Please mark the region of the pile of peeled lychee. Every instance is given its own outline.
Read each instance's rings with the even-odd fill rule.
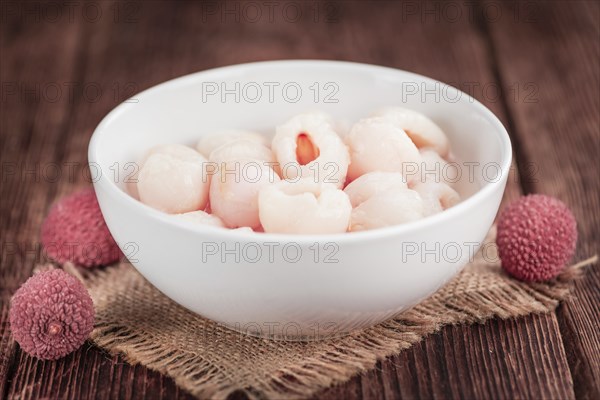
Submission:
[[[11,300],[10,325],[13,336],[25,352],[38,358],[52,360],[63,357],[79,348],[88,338],[94,327],[94,309],[93,302],[83,283],[77,278],[61,269],[50,269],[33,275],[17,291]],[[504,270],[515,278],[525,281],[545,281],[557,277],[574,253],[577,237],[576,221],[567,207],[560,201],[544,195],[528,195],[516,201],[501,213],[498,222],[497,246]],[[42,226],[41,237],[46,254],[59,264],[70,262],[80,267],[106,266],[119,260],[121,252],[111,235],[102,217],[94,191],[88,188],[63,199],[53,206]]]

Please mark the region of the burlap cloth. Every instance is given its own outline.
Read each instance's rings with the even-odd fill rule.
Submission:
[[[114,354],[121,354],[128,362],[138,363],[172,377],[179,386],[200,398],[224,398],[233,391],[242,390],[252,398],[303,398],[333,384],[343,382],[362,370],[372,368],[377,361],[407,348],[444,325],[481,322],[493,317],[507,318],[553,310],[568,293],[569,283],[589,261],[567,268],[561,276],[552,282],[541,284],[525,284],[511,278],[501,271],[494,247],[486,246],[486,258],[479,253],[462,273],[427,300],[393,319],[369,329],[340,338],[316,342],[293,342],[265,340],[237,333],[196,315],[170,300],[151,285],[130,264],[122,263],[83,277],[95,304],[97,322],[91,338],[99,346]],[[493,229],[485,240],[493,243],[496,236]]]

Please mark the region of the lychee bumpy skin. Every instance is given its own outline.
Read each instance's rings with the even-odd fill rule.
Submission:
[[[83,285],[78,279],[62,270],[57,269],[38,273],[26,281],[17,291],[12,298],[9,316],[10,326],[14,338],[25,352],[40,359],[53,360],[61,358],[79,348],[85,341],[93,329],[95,316],[92,299]]]
[[[543,195],[529,195],[519,199],[502,212],[499,219],[496,239],[502,266],[511,276],[524,281],[545,281],[556,277],[563,269],[565,265],[574,254],[577,238],[576,220],[566,205],[557,199]]]
[[[122,254],[118,246],[111,235],[100,210],[94,190],[89,188],[70,195],[62,199],[52,207],[41,228],[41,241],[48,256],[59,263],[72,262],[83,267],[92,267],[111,264],[119,260]]]

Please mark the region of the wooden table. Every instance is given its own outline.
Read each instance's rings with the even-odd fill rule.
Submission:
[[[571,207],[579,223],[578,261],[599,251],[599,105],[600,7],[597,2],[514,2],[476,1],[416,2],[291,2],[256,3],[144,2],[3,2],[1,25],[1,151],[2,173],[1,220],[2,254],[1,270],[0,395],[10,398],[189,398],[172,380],[139,366],[131,366],[89,344],[56,363],[39,361],[23,353],[9,335],[7,319],[9,297],[30,274],[35,264],[43,261],[37,230],[52,201],[90,183],[86,170],[86,150],[91,133],[101,118],[121,101],[143,89],[184,74],[225,65],[262,60],[299,58],[349,60],[399,68],[430,76],[463,89],[489,107],[505,124],[513,139],[515,165],[506,191],[505,202],[527,193],[544,193],[558,197]],[[377,364],[376,368],[317,395],[321,399],[358,398],[600,398],[600,269],[595,267],[574,285],[573,296],[552,313],[505,321],[494,320],[482,325],[446,327],[412,348]]]

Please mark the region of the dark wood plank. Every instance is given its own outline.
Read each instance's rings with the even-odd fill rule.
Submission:
[[[56,163],[60,167],[56,154],[60,139],[65,133],[65,128],[72,105],[67,95],[52,91],[55,84],[64,89],[63,83],[74,81],[77,73],[80,24],[75,21],[70,24],[35,23],[35,19],[14,17],[2,24],[2,51],[0,76],[3,84],[2,115],[0,126],[1,135],[2,179],[1,194],[2,264],[0,275],[3,290],[12,290],[30,275],[34,263],[40,260],[39,246],[37,241],[39,227],[46,210],[47,203],[53,199],[58,182],[52,182],[53,174],[43,172]]]
[[[600,5],[596,2],[534,2],[534,22],[521,24],[508,21],[490,25],[504,81],[534,82],[538,90],[538,101],[525,103],[517,107],[510,104],[523,153],[535,163],[539,172],[536,181],[531,183],[531,191],[556,196],[570,206],[578,220],[579,240],[575,259],[584,259],[597,252],[600,239],[600,206],[598,173],[600,144],[600,83],[599,78],[600,41]],[[559,324],[574,380],[575,392],[579,398],[600,398],[600,353],[598,349],[600,341],[600,269],[589,268],[584,279],[576,282],[572,297],[558,309]],[[514,13],[515,4],[505,4],[502,9],[506,13]]]
[[[408,399],[423,398],[431,399],[460,398],[573,398],[572,383],[569,376],[557,376],[560,371],[568,371],[568,366],[560,337],[550,334],[558,329],[556,320],[538,315],[512,320],[493,320],[488,323],[472,326],[450,326],[443,328],[441,334],[432,335],[411,349],[389,358],[374,369],[354,378],[349,385],[356,388],[362,382],[362,398]],[[323,391],[318,397],[324,399],[347,398],[347,384]],[[512,381],[528,380],[531,385],[514,385]],[[549,363],[560,362],[559,368],[549,368]],[[555,362],[557,353],[562,353],[560,357]],[[372,384],[364,386],[365,380]],[[437,384],[422,384],[430,381]],[[381,382],[377,386],[370,382]]]
[[[17,346],[11,336],[8,324],[9,302],[9,295],[0,295],[0,396],[4,397],[8,390],[8,378],[12,373],[11,368],[14,364],[13,360],[15,356]]]
[[[81,349],[58,361],[43,361],[32,358],[20,353],[13,380],[10,384],[9,398],[103,399],[126,398],[130,399],[164,398],[193,399],[191,395],[179,389],[172,380],[157,373],[140,366],[132,366],[128,364],[120,357],[112,357],[86,342]]]
[[[2,333],[0,375],[0,395],[6,395],[9,389],[9,380],[16,370],[19,358],[16,344],[9,336],[7,315],[9,296],[31,273],[34,264],[41,259],[40,254],[37,233],[48,203],[56,191],[56,184],[42,177],[42,167],[55,161],[56,140],[64,133],[64,124],[68,117],[69,103],[65,96],[56,96],[56,92],[46,91],[50,82],[70,82],[75,71],[78,45],[77,35],[81,27],[77,22],[67,25],[41,23],[20,17],[10,18],[3,13],[0,38],[1,58],[0,79],[2,83],[2,94],[0,126],[0,148],[2,164],[2,180],[0,191],[0,230],[2,239],[0,270],[0,297],[2,304]]]

